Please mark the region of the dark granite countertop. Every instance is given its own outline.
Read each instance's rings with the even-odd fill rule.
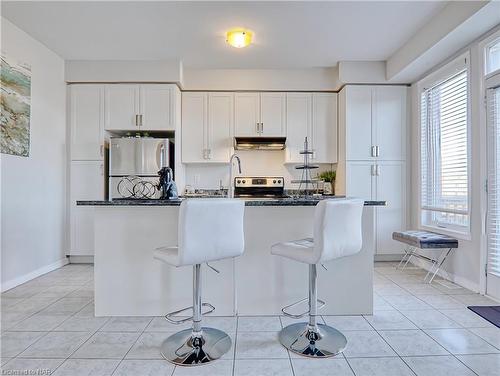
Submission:
[[[110,201],[105,200],[99,201],[77,201],[77,206],[180,206],[182,199],[171,200],[145,199],[147,200],[135,199],[118,199]],[[283,198],[281,199],[245,199],[245,205],[248,206],[314,206],[323,198],[309,198],[305,199],[301,198]],[[365,201],[365,206],[386,206],[386,201]],[[341,199],[344,197],[337,197],[337,199]]]

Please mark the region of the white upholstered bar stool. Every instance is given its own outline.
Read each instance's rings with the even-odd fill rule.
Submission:
[[[282,312],[287,316],[294,318],[299,318],[308,314],[309,318],[308,323],[304,322],[292,324],[282,329],[279,334],[279,339],[282,345],[294,353],[310,357],[329,357],[343,352],[347,345],[347,340],[341,332],[329,326],[317,323],[318,301],[323,306],[324,302],[317,299],[317,265],[339,258],[356,254],[362,249],[362,213],[364,202],[353,198],[352,200],[324,200],[319,202],[315,208],[314,219],[314,239],[310,238],[274,244],[270,253],[308,264],[309,264],[309,297],[283,308]],[[308,299],[309,308],[306,312],[295,315],[288,312],[290,308]],[[332,288],[349,288],[349,286],[332,286]]]
[[[243,227],[244,201],[233,199],[192,199],[183,201],[180,207],[178,227],[178,246],[158,248],[154,253],[155,258],[175,267],[193,265],[193,306],[169,313],[164,317],[171,323],[178,324],[193,320],[192,328],[180,331],[167,338],[161,346],[161,352],[164,358],[177,365],[197,365],[210,362],[219,358],[229,351],[231,344],[231,339],[225,332],[212,328],[201,327],[202,316],[214,311],[215,307],[208,303],[202,303],[201,296],[201,278],[200,274],[201,264],[233,257],[240,256],[244,250],[244,231]],[[192,317],[177,319],[183,313],[192,310]],[[202,314],[202,307],[208,307],[208,311]]]

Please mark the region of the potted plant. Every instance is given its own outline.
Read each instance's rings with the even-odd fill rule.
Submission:
[[[332,195],[335,194],[334,188],[336,176],[336,171],[332,170],[327,170],[329,171],[325,171],[321,172],[318,176],[318,179],[324,181],[324,194],[328,194]]]

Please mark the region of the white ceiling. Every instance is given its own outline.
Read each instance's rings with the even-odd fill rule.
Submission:
[[[335,66],[338,61],[359,60],[386,60],[432,17],[445,6],[445,2],[220,2],[13,2],[2,1],[2,15],[65,59],[102,60],[140,60],[181,59],[186,67],[201,68],[302,68]],[[225,44],[225,30],[239,26],[249,28],[255,32],[255,43],[246,49],[234,49]]]

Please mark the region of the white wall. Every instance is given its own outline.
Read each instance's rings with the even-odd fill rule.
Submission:
[[[242,151],[240,150],[236,152],[241,160],[242,176],[283,176],[285,179],[285,188],[290,189],[297,188],[297,185],[291,184],[290,181],[296,179],[300,179],[301,172],[293,167],[298,164],[289,164],[285,165],[285,150],[281,151]],[[219,181],[222,180],[224,187],[228,187],[229,177],[229,165],[193,164],[186,165],[186,184],[190,185],[197,189],[215,189],[219,188]],[[314,176],[317,171],[321,171],[334,168],[335,165],[327,164],[321,164],[319,170],[313,170]],[[234,165],[234,176],[237,176],[237,167]]]
[[[65,80],[69,83],[94,82],[160,82],[177,83],[182,85],[183,77],[183,70],[181,60],[143,60],[139,61],[107,60],[100,61],[94,60],[67,60],[65,67]]]
[[[184,79],[183,84],[183,89],[188,90],[251,90],[264,91],[268,90],[285,91],[329,91],[338,90],[340,86],[338,79],[338,71],[336,67],[330,68],[288,69],[192,69],[185,68],[183,74]]]
[[[1,290],[5,290],[61,265],[66,262],[65,254],[66,150],[66,86],[64,80],[64,62],[61,58],[8,21],[2,18],[1,33],[2,52],[11,57],[31,64],[32,73],[31,90],[31,149],[29,158],[1,154],[1,262]]]
[[[376,84],[380,83],[382,84],[387,83],[386,76],[386,65],[384,61],[341,61],[338,65],[338,75],[339,81],[343,84]]]
[[[483,232],[484,228],[485,210],[486,153],[486,142],[485,133],[486,127],[483,114],[484,110],[483,102],[484,92],[482,87],[483,75],[482,68],[483,62],[482,51],[479,47],[479,42],[484,39],[486,34],[432,70],[436,71],[462,54],[469,51],[470,55],[470,118],[471,126],[469,136],[471,158],[470,171],[471,214],[470,219],[471,232],[470,239],[459,239],[459,247],[447,262],[448,278],[472,290],[484,292],[483,280],[484,270],[485,237]],[[419,107],[419,93],[418,86],[416,82],[412,87],[412,122],[411,133],[412,163],[411,221],[413,229],[418,227],[419,205],[420,174],[419,153]]]

